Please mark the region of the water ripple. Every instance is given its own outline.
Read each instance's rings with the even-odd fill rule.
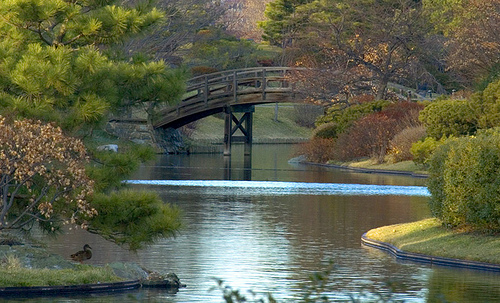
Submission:
[[[355,184],[331,183],[284,182],[272,181],[237,181],[215,180],[127,180],[126,183],[131,184],[169,186],[175,186],[194,187],[223,189],[237,189],[242,191],[237,193],[247,194],[272,195],[370,195],[391,195],[414,196],[430,196],[428,189],[422,186],[405,186],[383,185]]]

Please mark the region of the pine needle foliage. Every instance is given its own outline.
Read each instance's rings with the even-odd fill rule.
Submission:
[[[107,238],[119,244],[128,245],[131,250],[135,250],[152,243],[157,239],[175,236],[181,227],[180,214],[179,208],[163,202],[156,194],[152,192],[128,190],[122,190],[107,195],[99,194],[94,197],[93,204],[101,215],[91,219],[91,230],[95,231]]]
[[[0,97],[3,114],[53,121],[67,130],[81,133],[82,129],[93,130],[110,112],[123,107],[142,106],[145,102],[152,113],[157,104],[177,102],[184,91],[185,72],[172,70],[163,62],[133,62],[122,60],[126,57],[112,53],[113,45],[124,42],[131,37],[146,31],[161,23],[165,14],[152,6],[142,5],[135,7],[122,6],[119,1],[9,0],[0,2],[0,89],[3,93]]]

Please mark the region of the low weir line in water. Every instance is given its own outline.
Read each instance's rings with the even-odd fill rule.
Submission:
[[[428,189],[422,186],[405,186],[383,185],[357,184],[331,183],[286,182],[272,181],[238,181],[216,180],[128,180],[124,183],[133,184],[147,185],[193,187],[239,189],[245,190],[245,194],[255,192],[255,194],[284,195],[391,195],[414,196],[430,196]]]

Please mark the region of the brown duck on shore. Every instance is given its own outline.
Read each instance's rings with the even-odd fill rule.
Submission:
[[[81,263],[85,260],[87,260],[91,258],[92,257],[92,253],[90,245],[86,244],[85,244],[82,251],[79,251],[75,253],[70,256],[72,260],[77,261]]]

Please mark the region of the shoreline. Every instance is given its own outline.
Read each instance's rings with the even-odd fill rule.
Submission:
[[[441,221],[435,218],[428,218],[417,221],[377,227],[369,230],[361,236],[361,244],[370,247],[376,248],[390,254],[399,260],[435,265],[486,271],[500,273],[500,259],[497,254],[500,249],[500,238],[496,236],[453,231],[443,227]]]
[[[137,289],[143,286],[140,280],[132,280],[130,281],[103,283],[72,285],[39,286],[25,287],[0,287],[0,298],[6,297],[15,298],[19,298],[43,296],[54,296],[87,293],[121,292]]]
[[[326,164],[304,161],[306,162],[298,162],[302,164],[318,166],[335,168],[336,169],[348,170],[356,172],[374,174],[383,174],[400,175],[413,177],[418,178],[428,178],[428,174],[420,173],[409,171],[400,170],[380,169],[371,168],[355,167],[346,165],[332,164]]]
[[[411,261],[411,262],[427,264],[431,265],[470,269],[500,273],[500,264],[487,263],[487,262],[472,261],[464,259],[449,258],[409,252],[399,249],[395,246],[389,243],[376,240],[367,237],[368,231],[361,236],[361,243],[366,246],[378,249],[393,255],[396,259],[406,261]]]
[[[162,288],[169,292],[176,292],[181,288],[186,287],[174,272],[162,274],[153,270],[149,270],[134,262],[115,262],[102,265],[84,265],[69,261],[59,254],[52,253],[42,245],[28,241],[24,244],[19,237],[10,242],[2,241],[0,245],[0,264],[1,274],[12,278],[8,279],[3,279],[0,288],[0,299],[5,297],[10,298],[69,295],[75,295],[89,293],[107,293],[131,291],[141,288]]]

